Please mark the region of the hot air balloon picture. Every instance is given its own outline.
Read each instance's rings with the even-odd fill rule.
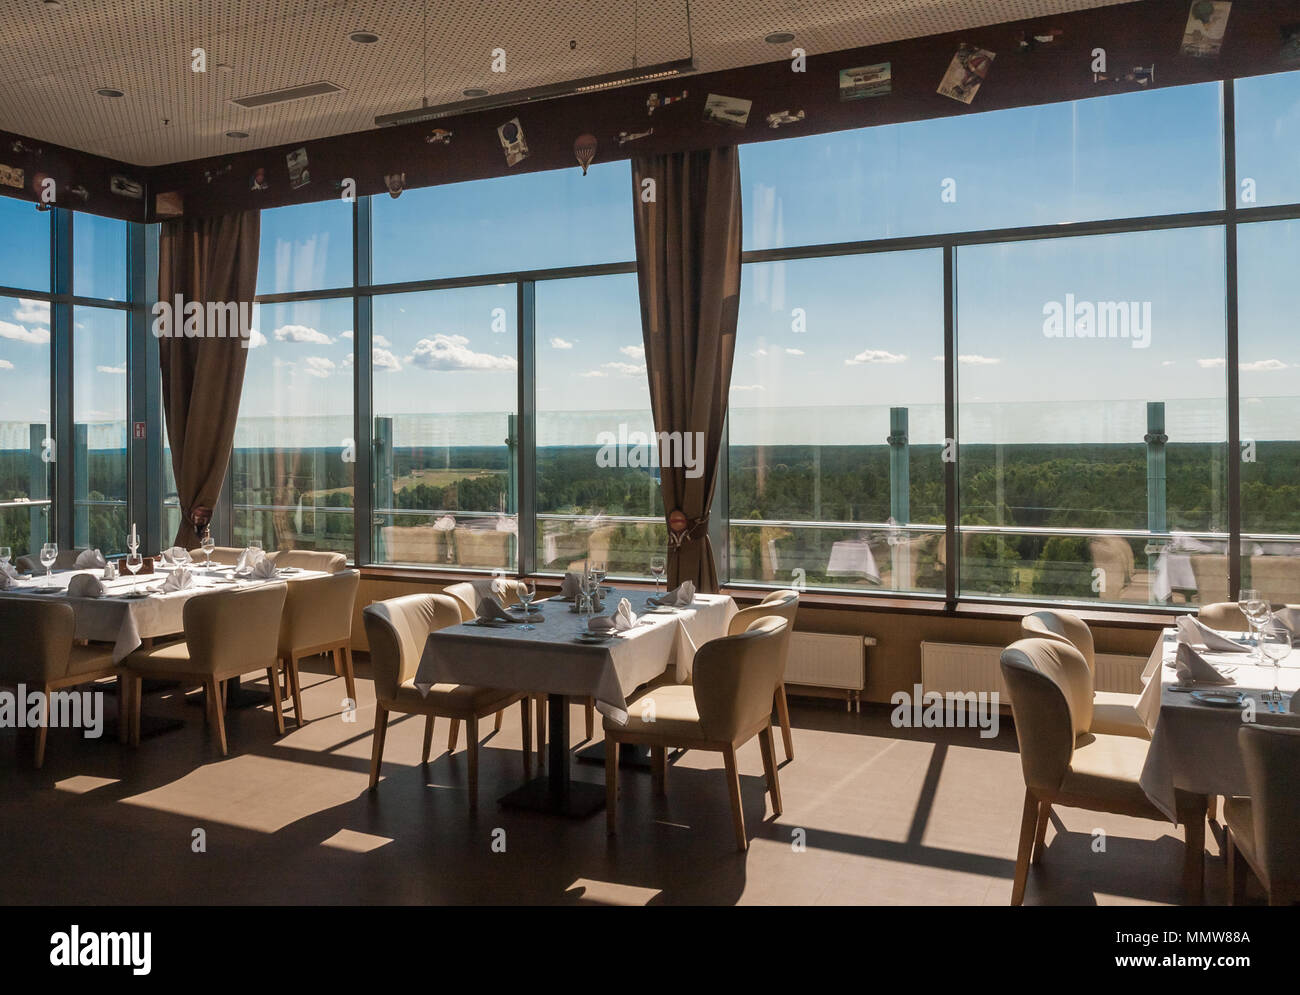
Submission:
[[[505,153],[508,166],[514,166],[528,157],[529,151],[525,135],[518,118],[513,118],[497,128],[498,137]]]
[[[582,169],[582,175],[586,175],[589,166],[594,159],[598,144],[597,139],[594,135],[584,133],[575,140],[573,147],[574,155]]]

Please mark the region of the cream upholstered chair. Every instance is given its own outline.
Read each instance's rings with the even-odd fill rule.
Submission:
[[[14,562],[15,569],[19,572],[34,575],[44,575],[46,567],[40,562],[39,551],[17,557]],[[60,549],[51,570],[69,570],[74,568],[77,557],[85,548]]]
[[[1127,693],[1095,691],[1095,656],[1093,636],[1088,625],[1075,615],[1063,611],[1043,610],[1031,614],[1022,619],[1021,628],[1022,639],[1047,638],[1061,640],[1074,646],[1083,656],[1088,666],[1092,699],[1092,719],[1087,731],[1101,734],[1130,736],[1149,740],[1150,734],[1136,711],[1139,695]]]
[[[0,642],[0,685],[24,685],[28,693],[39,692],[45,697],[46,723],[35,728],[35,768],[43,766],[46,745],[51,692],[119,674],[119,668],[114,664],[109,646],[74,646],[75,619],[72,607],[66,603],[19,597],[0,598],[0,632],[4,637]],[[121,717],[125,712],[124,697],[119,697],[119,731],[124,741],[128,725]]]
[[[238,563],[239,558],[246,550],[242,547],[214,546],[210,556],[210,562],[223,565],[234,565]],[[194,564],[201,565],[205,562],[202,548],[189,549],[189,552]]]
[[[354,569],[323,576],[302,577],[289,581],[281,622],[277,652],[293,697],[295,717],[299,726],[303,723],[298,663],[301,658],[322,654],[330,654],[335,672],[344,678],[347,696],[354,704],[357,699],[351,649],[351,632],[354,604],[359,584],[359,573]]]
[[[1238,902],[1244,889],[1244,877],[1238,864],[1238,856],[1244,859],[1266,890],[1270,906],[1300,902],[1300,792],[1296,792],[1295,773],[1300,767],[1300,728],[1254,725],[1242,725],[1238,733],[1238,742],[1243,758],[1251,794],[1250,798],[1229,798],[1224,807],[1227,842],[1229,905]]]
[[[1189,556],[1193,574],[1197,587],[1196,600],[1197,604],[1208,604],[1229,602],[1229,578],[1227,556],[1223,554],[1201,553]]]
[[[616,832],[619,748],[622,743],[648,745],[652,748],[654,782],[661,795],[666,789],[666,749],[671,747],[722,752],[728,784],[737,849],[748,849],[735,749],[758,735],[774,817],[781,815],[782,808],[771,726],[772,703],[783,665],[781,642],[790,625],[782,617],[768,616],[756,620],[743,632],[706,642],[695,656],[692,685],[665,685],[645,691],[628,705],[628,722],[621,726],[606,717],[604,722],[606,753],[607,829],[611,836]]]
[[[290,567],[294,569],[316,571],[328,573],[337,573],[347,569],[347,560],[345,554],[331,551],[288,549],[268,554],[278,568]]]
[[[1197,610],[1197,617],[1202,623],[1211,628],[1222,631],[1241,632],[1250,632],[1250,625],[1244,614],[1235,602],[1221,602],[1201,606]]]
[[[1288,603],[1300,602],[1300,557],[1293,555],[1253,555],[1250,560],[1251,568],[1251,586],[1259,590],[1263,596],[1275,602]]]
[[[785,619],[788,624],[781,638],[780,652],[782,661],[780,676],[774,698],[774,706],[781,726],[784,751],[787,760],[792,760],[794,755],[792,736],[784,679],[789,651],[789,640],[794,628],[799,600],[798,591],[787,589],[771,592],[759,603],[740,610],[731,619],[728,629],[728,635],[733,635],[746,631],[751,623],[758,618],[774,615]]]
[[[1138,782],[1149,744],[1135,737],[1091,733],[1093,707],[1091,674],[1084,656],[1068,641],[1052,638],[1022,639],[1003,650],[1000,657],[1001,674],[1009,690],[1026,789],[1011,903],[1019,906],[1023,901],[1030,861],[1040,861],[1052,804],[1165,821],[1166,817],[1148,798]]]
[[[414,594],[369,604],[363,611],[375,685],[376,715],[370,781],[372,791],[378,783],[389,712],[426,715],[423,762],[428,762],[435,716],[466,722],[468,730],[468,788],[471,808],[477,805],[479,719],[519,701],[521,705],[524,776],[531,777],[531,724],[527,696],[519,692],[464,685],[436,684],[424,695],[414,686],[414,677],[429,633],[461,622],[461,607],[451,596],[430,594]]]
[[[184,640],[137,650],[123,661],[128,674],[132,715],[131,742],[138,745],[140,732],[140,691],[142,678],[170,680],[205,688],[207,720],[215,725],[221,754],[228,755],[223,698],[224,682],[230,678],[265,670],[271,689],[272,710],[277,733],[285,732],[277,688],[279,665],[277,650],[281,618],[287,592],[285,583],[266,583],[235,590],[220,590],[197,595],[186,602],[183,609]]]

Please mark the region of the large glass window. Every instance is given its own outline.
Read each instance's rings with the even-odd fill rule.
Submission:
[[[261,211],[260,244],[257,292],[264,295],[326,290],[350,286],[353,281],[352,203],[340,199],[271,209]]]
[[[88,214],[78,214],[74,216],[73,233],[73,292],[77,297],[114,301],[125,301],[127,297],[127,222]]]
[[[0,196],[0,232],[4,233],[0,240],[0,287],[49,292],[51,288],[51,224],[52,212],[38,210],[34,204]]]
[[[666,541],[641,326],[636,274],[541,281],[536,285],[537,569],[556,572],[581,567],[589,560],[605,564],[612,575],[647,576],[650,555],[663,550]]]
[[[93,307],[76,307],[73,312],[74,422],[73,458],[74,504],[74,545],[99,548],[106,554],[124,552],[127,532],[127,312]]]
[[[51,361],[50,304],[46,301],[0,297],[0,545],[11,547],[15,556],[26,554],[53,537],[50,497],[53,447],[50,439]],[[0,268],[0,284],[9,281],[12,270]],[[0,200],[0,212],[7,211],[9,202]]]
[[[1235,80],[1235,120],[1238,188],[1237,204],[1244,208],[1300,202],[1300,71]]]
[[[1227,541],[1224,235],[1220,227],[1205,227],[963,247],[957,252],[960,523],[960,583],[963,593],[1150,603],[1223,601],[1228,595]]]
[[[943,355],[944,340],[942,251],[922,250],[751,264],[745,267],[729,417],[729,481],[731,578],[767,584],[934,592],[944,590]]]
[[[376,562],[513,569],[517,562],[518,462],[517,289],[510,284],[376,296],[373,303],[374,439],[374,530],[372,546]]]

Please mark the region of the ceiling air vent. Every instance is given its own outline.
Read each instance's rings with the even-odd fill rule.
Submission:
[[[303,98],[337,92],[341,92],[342,88],[328,81],[321,81],[232,99],[232,103],[245,108],[256,108]]]

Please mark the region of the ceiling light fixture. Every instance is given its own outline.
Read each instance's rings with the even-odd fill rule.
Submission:
[[[104,87],[94,90],[97,95],[108,98],[120,98],[124,96],[124,92],[118,89],[111,87]]]
[[[63,3],[59,0],[43,0],[43,10],[54,12],[61,11],[63,8]]]
[[[795,34],[791,32],[773,32],[765,36],[764,41],[771,44],[785,44],[791,42],[795,39]]]
[[[462,91],[463,96],[467,98],[481,98],[489,95],[489,90],[482,88],[469,88]]]
[[[625,70],[488,96],[479,96],[475,98],[429,107],[427,95],[427,40],[425,71],[425,95],[419,108],[376,116],[374,121],[377,126],[395,126],[430,121],[462,113],[491,109],[497,107],[536,102],[584,93],[684,76],[698,71],[693,56],[690,2],[686,1],[686,13],[690,55],[685,58],[643,67],[637,66],[635,52],[633,66]],[[465,96],[470,96],[471,90],[465,90]]]
[[[235,130],[225,132],[225,137],[232,139],[246,139],[249,137],[249,133]]]
[[[355,43],[364,44],[370,44],[378,42],[380,38],[378,34],[368,31],[353,31],[348,36],[349,40]]]

